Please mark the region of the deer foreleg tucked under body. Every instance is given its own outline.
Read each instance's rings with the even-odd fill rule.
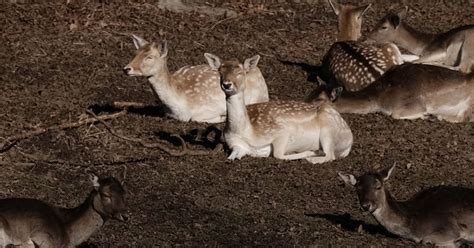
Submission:
[[[325,156],[314,156],[306,158],[306,160],[313,164],[317,164],[322,163],[329,161],[335,160],[336,159],[335,152],[335,146],[331,130],[328,130],[322,129],[320,138],[321,148],[325,154]]]
[[[273,155],[275,158],[287,160],[296,160],[311,157],[316,155],[317,154],[313,151],[306,151],[298,153],[290,154],[285,154],[289,139],[289,135],[287,134],[288,135],[283,135],[279,137],[272,142],[273,151]]]

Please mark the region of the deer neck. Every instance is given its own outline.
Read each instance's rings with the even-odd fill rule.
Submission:
[[[226,129],[234,133],[240,133],[247,128],[251,126],[244,99],[244,92],[239,92],[231,96],[227,96],[226,99],[227,118],[226,119]]]
[[[403,202],[399,202],[394,199],[388,190],[385,189],[385,196],[383,202],[379,208],[375,210],[372,214],[379,223],[386,228],[390,232],[403,237],[408,238],[415,239],[411,236],[411,232],[409,228],[409,218],[406,213],[406,208]]]
[[[93,191],[85,201],[79,206],[75,208],[69,209],[62,208],[58,209],[60,213],[60,216],[65,224],[70,246],[74,247],[80,244],[86,240],[104,224],[107,218],[104,216],[102,216],[94,206],[98,205],[99,198],[96,191]]]
[[[150,82],[152,89],[154,93],[161,101],[164,104],[171,109],[175,106],[180,105],[175,103],[179,102],[180,97],[178,93],[177,88],[173,81],[172,82],[172,77],[167,66],[166,61],[163,66],[152,76],[148,78],[149,83]]]
[[[426,33],[419,31],[408,25],[404,23],[401,23],[399,29],[399,34],[394,41],[394,43],[416,55],[421,55],[424,49],[434,40],[435,36],[434,34]]]

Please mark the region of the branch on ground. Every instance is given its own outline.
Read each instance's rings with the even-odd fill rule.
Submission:
[[[100,120],[98,116],[97,116],[91,111],[86,111],[91,115],[97,118],[98,121],[103,124],[108,131],[113,135],[121,139],[131,142],[137,143],[146,148],[155,149],[159,149],[172,156],[195,155],[193,156],[208,155],[214,153],[222,149],[222,145],[220,144],[215,148],[211,151],[201,150],[190,150],[187,145],[187,144],[181,136],[175,134],[171,136],[178,139],[181,146],[181,150],[177,150],[170,148],[165,144],[161,143],[149,143],[139,138],[135,138],[129,137],[119,134],[107,123],[103,120]]]
[[[102,115],[89,118],[81,119],[79,121],[70,123],[66,123],[43,128],[39,128],[35,130],[7,137],[4,141],[0,143],[0,153],[10,150],[14,146],[20,141],[26,139],[46,133],[50,131],[54,131],[67,129],[81,127],[79,126],[90,124],[96,123],[96,122],[109,120],[117,118],[126,114],[127,112],[126,110],[122,110],[122,111],[111,114]]]

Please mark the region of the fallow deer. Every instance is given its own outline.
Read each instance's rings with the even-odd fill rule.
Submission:
[[[413,62],[418,63],[427,63],[444,65],[463,72],[468,73],[474,70],[474,25],[461,26],[439,34],[435,34],[422,32],[406,24],[404,20],[408,11],[408,7],[395,13],[390,13],[381,19],[370,34],[369,38],[379,42],[392,42],[414,54],[421,57]]]
[[[372,83],[390,68],[403,63],[402,56],[397,46],[391,43],[377,44],[369,44],[357,41],[361,35],[362,16],[369,9],[371,5],[367,5],[358,7],[350,5],[344,5],[328,0],[334,12],[338,17],[338,42],[333,44],[323,58],[319,76],[331,87],[343,86],[346,91],[358,91],[366,87]]]
[[[361,207],[372,214],[378,222],[390,232],[407,239],[420,243],[428,243],[444,247],[458,247],[464,243],[474,242],[474,189],[450,186],[440,186],[424,190],[418,193],[410,199],[406,201],[398,201],[393,197],[385,186],[386,181],[388,180],[395,166],[376,172],[370,172],[356,178],[355,176],[350,174],[338,173],[340,177],[347,184],[355,187]]]
[[[87,239],[110,219],[125,220],[123,214],[125,210],[125,192],[121,184],[116,178],[112,177],[100,178],[94,174],[90,176],[94,188],[86,199],[80,206],[70,209],[54,207],[42,201],[34,199],[16,198],[4,199],[0,200],[0,247],[29,247],[52,248],[69,248],[76,247]]]
[[[347,156],[351,149],[353,138],[350,128],[338,112],[323,100],[316,104],[311,104],[293,101],[273,101],[245,106],[244,97],[247,75],[256,62],[255,58],[246,59],[243,65],[235,60],[223,62],[217,57],[208,63],[213,69],[219,72],[221,79],[221,87],[226,96],[227,116],[224,137],[226,143],[232,151],[228,159],[239,159],[246,155],[257,157],[268,157],[272,154],[275,158],[288,160],[305,159],[313,164],[326,162]],[[314,152],[320,149],[324,150],[325,156],[319,156]]]
[[[351,92],[343,91],[338,98],[334,101],[333,106],[339,113],[355,113],[360,114],[377,113],[377,112],[389,115],[396,119],[409,119],[426,118],[431,115],[436,117],[440,120],[444,120],[450,122],[461,122],[465,121],[470,122],[474,121],[474,73],[468,74],[442,67],[431,65],[406,63],[402,65],[395,67],[388,71],[373,84],[359,92]],[[329,94],[323,90],[317,89],[313,96],[320,94]],[[332,97],[339,94],[332,92]]]
[[[170,73],[167,66],[167,60],[168,48],[165,40],[160,43],[154,42],[150,43],[136,35],[132,36],[134,44],[138,51],[134,59],[123,69],[127,76],[143,76],[147,77],[155,94],[169,110],[169,115],[173,118],[183,121],[190,121],[216,123],[225,121],[225,96],[220,89],[219,76],[217,72],[213,70],[207,65],[186,66],[181,68],[174,73]],[[264,102],[268,101],[268,88],[256,62],[250,71],[247,83],[247,88],[245,96],[245,103],[250,104]],[[213,59],[213,54],[205,54],[206,60]]]

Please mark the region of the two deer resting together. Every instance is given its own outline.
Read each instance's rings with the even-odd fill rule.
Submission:
[[[389,115],[397,119],[407,119],[426,118],[431,115],[441,120],[452,122],[474,121],[474,25],[462,26],[440,34],[431,34],[420,32],[405,23],[404,19],[407,13],[407,9],[386,15],[371,33],[369,38],[379,43],[373,44],[357,41],[360,35],[362,16],[371,5],[358,7],[338,4],[330,0],[329,2],[338,16],[339,28],[338,42],[333,44],[323,59],[320,75],[324,85],[323,90],[319,89],[308,96],[308,101],[321,98],[321,94],[325,94],[335,101],[333,106],[339,113],[352,113],[363,114],[379,112]],[[420,57],[412,63],[401,64],[406,56],[401,55],[396,44]],[[344,91],[338,88],[343,87]]]
[[[208,53],[204,55],[210,65],[189,66],[183,67],[171,75],[166,64],[168,48],[165,42],[158,43],[148,42],[137,36],[133,36],[133,41],[138,51],[136,56],[124,69],[126,74],[132,76],[146,76],[159,99],[170,109],[170,115],[178,120],[187,121],[220,122],[226,120],[225,137],[226,142],[232,151],[228,159],[239,159],[246,155],[258,157],[268,157],[271,153],[276,158],[289,160],[300,159],[305,159],[312,163],[321,163],[347,156],[350,151],[353,137],[349,127],[339,114],[327,101],[322,100],[316,104],[292,101],[274,101],[268,102],[268,89],[257,65],[260,57],[258,55],[248,59],[242,64],[235,60],[222,62],[217,56]],[[316,151],[322,148],[325,156],[317,156]]]

